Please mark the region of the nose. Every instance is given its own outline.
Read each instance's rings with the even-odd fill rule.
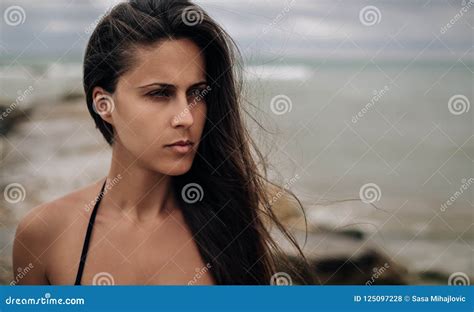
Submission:
[[[194,122],[194,119],[191,110],[192,109],[188,104],[188,100],[186,96],[179,96],[176,104],[177,110],[172,119],[172,127],[179,127],[188,128],[192,126]]]

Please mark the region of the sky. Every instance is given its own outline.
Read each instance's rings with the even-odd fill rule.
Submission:
[[[441,1],[429,0],[366,1],[356,0],[224,0],[194,1],[201,6],[231,34],[246,57],[255,58],[319,59],[323,58],[348,60],[373,58],[379,60],[413,59],[422,50],[424,59],[446,59],[472,61],[474,53],[473,48],[474,4],[466,0]],[[86,45],[90,30],[107,8],[120,1],[106,0],[99,1],[77,0],[51,0],[47,1],[1,0],[0,7],[2,18],[0,25],[0,58],[13,57],[19,62],[25,59],[38,58],[48,58],[70,60],[80,60]],[[10,12],[17,9],[17,21]],[[450,29],[442,28],[450,23]]]

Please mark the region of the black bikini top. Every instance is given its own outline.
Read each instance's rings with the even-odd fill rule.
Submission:
[[[103,184],[100,192],[98,196],[89,221],[85,238],[82,250],[79,266],[76,277],[75,284],[73,285],[81,285],[81,281],[88,252],[90,240],[93,228],[94,223],[97,213],[97,211],[104,194],[103,194],[106,183],[106,179]]]

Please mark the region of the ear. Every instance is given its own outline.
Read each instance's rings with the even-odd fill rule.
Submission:
[[[93,104],[93,110],[99,115],[100,115],[103,120],[113,125],[112,113],[115,108],[115,103],[111,94],[106,91],[100,87],[94,87],[92,94]]]

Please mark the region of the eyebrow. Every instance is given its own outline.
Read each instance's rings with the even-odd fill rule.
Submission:
[[[165,88],[176,88],[176,86],[172,84],[165,83],[159,82],[153,82],[153,83],[138,87],[140,89],[149,88],[147,87],[157,86]],[[201,81],[196,83],[195,83],[188,88],[188,89],[203,85],[207,85],[207,81]]]

